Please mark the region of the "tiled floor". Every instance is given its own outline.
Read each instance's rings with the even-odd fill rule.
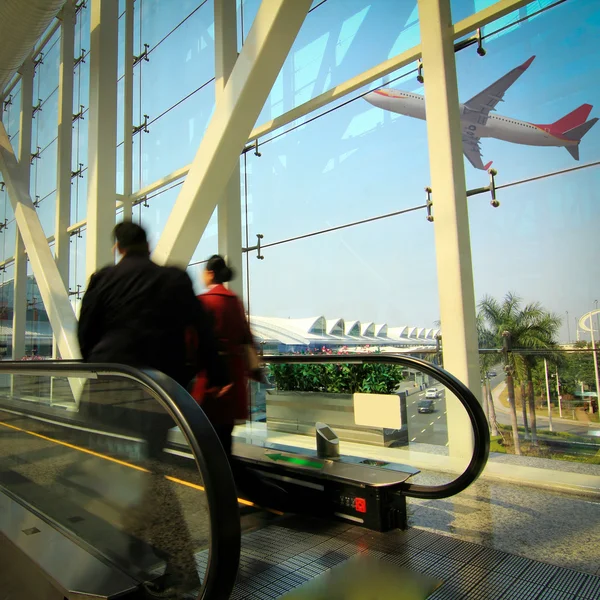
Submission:
[[[382,534],[343,524],[329,524],[318,521],[291,517],[243,537],[242,560],[237,584],[232,595],[232,600],[264,600],[277,598],[359,553],[386,561],[408,570],[428,575],[442,581],[442,585],[430,596],[431,600],[457,600],[465,598],[476,600],[543,600],[597,600],[600,596],[600,577],[510,554],[494,549],[416,528]]]

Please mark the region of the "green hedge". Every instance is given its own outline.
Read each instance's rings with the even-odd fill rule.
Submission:
[[[372,393],[389,394],[394,393],[403,377],[403,369],[395,365],[376,363],[366,364],[286,364],[270,366],[270,374],[278,390],[289,391],[339,393]]]

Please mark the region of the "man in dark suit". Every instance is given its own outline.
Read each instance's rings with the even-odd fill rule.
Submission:
[[[162,267],[151,261],[146,233],[142,227],[130,222],[122,222],[114,228],[115,248],[124,257],[117,265],[104,268],[92,276],[82,302],[78,334],[83,359],[87,362],[105,362],[154,368],[168,375],[186,388],[200,368],[208,371],[212,387],[222,387],[229,383],[224,363],[220,360],[210,317],[195,296],[192,283],[186,272],[176,267]]]
[[[115,249],[123,256],[119,264],[104,268],[92,276],[82,302],[78,334],[83,359],[87,362],[118,363],[136,367],[148,367],[161,371],[186,388],[199,370],[207,370],[212,394],[221,395],[230,387],[225,363],[219,356],[211,318],[194,294],[192,282],[185,271],[174,267],[162,267],[151,261],[146,231],[132,222],[122,222],[114,228]],[[149,473],[139,484],[140,501],[122,514],[123,526],[132,538],[132,561],[140,560],[139,541],[148,541],[166,562],[166,570],[161,580],[145,584],[147,597],[174,597],[199,585],[194,556],[194,545],[173,484],[167,480],[163,454],[169,430],[175,426],[173,419],[148,392],[125,380],[95,382],[91,379],[80,405],[80,416],[92,427],[145,439],[146,454],[139,464]]]

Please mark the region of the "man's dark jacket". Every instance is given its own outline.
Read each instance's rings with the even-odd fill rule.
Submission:
[[[210,317],[196,297],[191,280],[185,271],[174,267],[162,267],[152,262],[148,254],[126,254],[117,265],[104,268],[92,276],[82,302],[79,323],[78,336],[83,359],[88,362],[118,363],[138,367],[151,367],[163,372],[185,387],[199,370],[207,369],[212,385],[222,386],[229,383],[224,364],[219,357]]]

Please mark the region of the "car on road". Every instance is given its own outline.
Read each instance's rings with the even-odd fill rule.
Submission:
[[[496,377],[497,376],[497,372],[493,370],[492,370],[487,373],[488,378]]]
[[[433,400],[429,399],[424,399],[419,402],[418,407],[418,412],[421,413],[431,413],[435,412],[435,404]]]
[[[440,397],[441,393],[439,389],[437,388],[430,388],[426,390],[425,398],[428,399],[436,399]]]

